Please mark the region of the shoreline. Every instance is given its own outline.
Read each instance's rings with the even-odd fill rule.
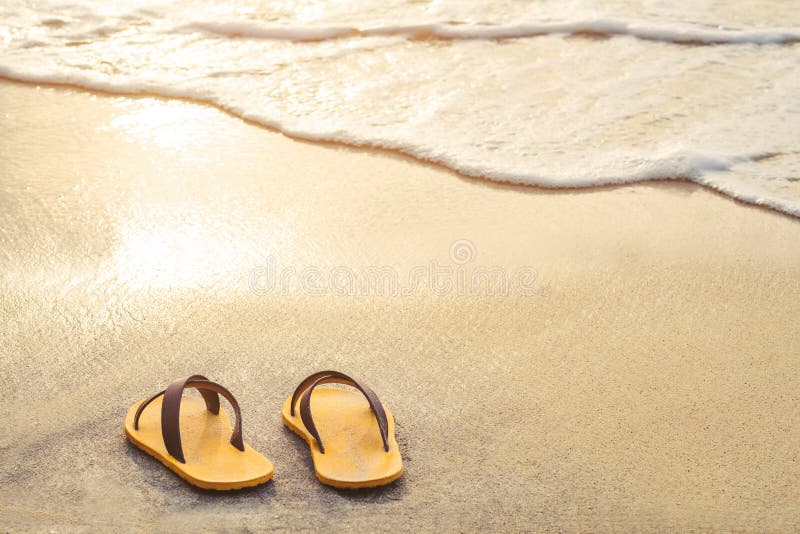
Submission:
[[[208,101],[186,96],[172,96],[151,92],[127,92],[122,90],[90,88],[79,84],[29,80],[0,73],[0,82],[28,86],[78,91],[105,96],[115,96],[135,99],[142,98],[152,98],[177,101],[199,106],[205,106],[217,110],[234,119],[269,132],[279,134],[294,141],[323,147],[351,149],[358,152],[377,153],[387,157],[394,158],[427,166],[450,173],[462,180],[475,180],[490,186],[531,189],[537,192],[554,192],[577,193],[639,185],[658,184],[674,184],[695,186],[744,206],[754,207],[783,215],[795,220],[800,219],[800,213],[795,214],[770,205],[766,202],[750,201],[736,197],[708,184],[696,181],[688,177],[680,176],[618,182],[597,183],[584,186],[552,186],[490,178],[484,175],[467,173],[439,162],[425,159],[402,150],[367,144],[357,144],[325,139],[311,139],[291,134],[279,128],[245,117],[230,110],[224,106]]]
[[[788,531],[800,529],[798,383],[800,372],[800,223],[776,211],[740,203],[693,183],[653,182],[566,191],[500,184],[466,177],[395,154],[295,140],[207,106],[158,97],[105,96],[94,92],[2,82],[0,124],[0,370],[9,391],[0,411],[7,430],[0,438],[0,522],[11,529],[76,529],[102,526],[178,530],[202,524],[209,529],[351,528],[358,530],[626,530],[751,529]],[[245,441],[275,464],[275,480],[259,488],[223,496],[195,490],[125,441],[121,427],[128,407],[178,376],[199,372],[229,388],[242,405]],[[386,488],[359,492],[334,492],[316,482],[306,445],[281,427],[280,407],[299,379],[321,368],[336,368],[369,384],[395,416],[405,470],[402,478]],[[429,283],[407,298],[363,292],[345,296],[301,286],[287,292],[261,291],[250,282],[273,257],[277,273],[313,267],[328,277],[346,267],[359,276],[376,267],[392,269],[404,281],[419,267],[449,267],[454,285],[461,273],[496,267],[509,274],[527,266],[535,270],[532,296],[515,285],[502,295],[438,290]]]

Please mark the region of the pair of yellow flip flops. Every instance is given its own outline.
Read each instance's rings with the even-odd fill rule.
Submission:
[[[235,398],[226,388],[198,374],[174,381],[164,390],[145,400],[135,403],[128,411],[124,425],[126,436],[138,447],[154,457],[191,484],[205,489],[230,490],[259,485],[270,480],[274,472],[273,464],[243,441],[240,408]],[[284,424],[309,444],[317,477],[325,484],[340,488],[363,488],[388,484],[401,476],[403,468],[401,455],[394,437],[394,421],[390,412],[384,408],[372,390],[344,374],[334,371],[322,371],[311,375],[302,381],[281,408]],[[233,429],[226,410],[220,409],[220,394],[230,403],[235,416]],[[186,388],[198,389],[202,398],[182,396]],[[347,385],[352,389],[321,387],[327,384]]]

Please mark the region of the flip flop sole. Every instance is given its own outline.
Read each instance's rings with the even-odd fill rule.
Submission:
[[[203,400],[196,397],[184,397],[181,402],[180,430],[186,463],[180,463],[167,452],[161,433],[161,398],[155,399],[142,413],[137,431],[133,423],[136,411],[141,402],[134,404],[128,411],[124,426],[125,434],[134,445],[155,458],[190,484],[204,489],[219,490],[233,490],[260,485],[270,480],[275,472],[272,463],[246,444],[243,451],[238,450],[229,443],[232,429],[228,414],[222,408],[217,416],[209,412]]]
[[[403,472],[402,459],[394,435],[394,420],[390,412],[386,410],[389,433],[389,452],[384,451],[377,422],[365,398],[359,392],[335,388],[320,388],[314,390],[311,397],[312,410],[317,427],[325,448],[325,453],[321,452],[316,441],[306,429],[297,410],[293,417],[290,412],[291,397],[287,399],[282,408],[282,418],[285,425],[309,444],[317,478],[324,484],[343,489],[370,488],[387,484],[399,478]]]

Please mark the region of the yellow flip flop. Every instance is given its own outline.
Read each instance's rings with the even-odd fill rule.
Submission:
[[[164,390],[143,401],[135,403],[128,411],[124,425],[126,435],[136,446],[154,457],[189,483],[200,488],[218,490],[230,490],[259,485],[271,479],[274,472],[272,463],[247,445],[242,438],[241,413],[238,403],[227,389],[198,374],[175,381]],[[227,399],[235,413],[235,426],[231,429],[230,419],[225,410],[220,410],[219,394]],[[196,388],[203,398],[183,397],[184,388]]]
[[[372,390],[344,374],[334,371],[322,371],[309,376],[301,383],[283,405],[282,418],[286,426],[301,437],[309,444],[317,477],[322,483],[339,488],[361,488],[385,485],[399,478],[403,470],[402,459],[394,435],[394,421],[390,412],[384,408]],[[320,385],[333,383],[350,386],[356,390],[337,388],[316,388]],[[299,410],[295,409],[299,400]]]

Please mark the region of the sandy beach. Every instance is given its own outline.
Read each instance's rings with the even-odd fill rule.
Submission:
[[[175,531],[180,529],[382,531],[599,531],[712,530],[797,531],[800,527],[800,245],[800,220],[765,209],[749,206],[684,181],[577,190],[554,190],[489,183],[386,152],[296,141],[206,106],[184,101],[120,96],[3,82],[0,89],[0,362],[4,396],[0,411],[0,531]],[[275,464],[275,479],[260,488],[222,495],[193,489],[126,441],[121,427],[127,408],[180,376],[199,372],[229,387],[242,405],[245,440]],[[280,424],[280,405],[302,377],[321,368],[341,369],[367,382],[393,411],[405,464],[404,478],[382,489],[348,492],[323,487],[315,479],[306,446]],[[470,283],[481,268],[509,281],[492,290]],[[375,289],[361,284],[376,269],[397,282]],[[445,273],[431,284],[432,271]]]

